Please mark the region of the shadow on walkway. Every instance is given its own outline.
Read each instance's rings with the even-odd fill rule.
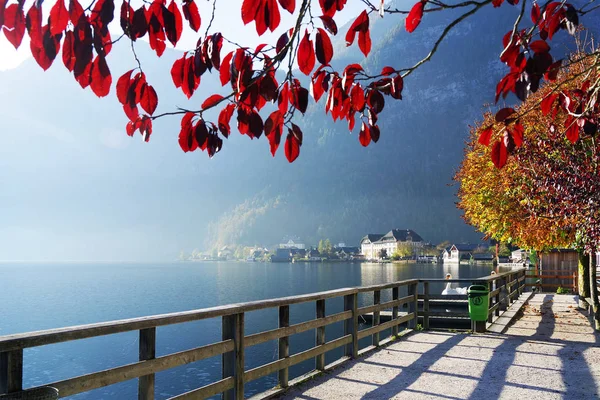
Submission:
[[[575,309],[576,303],[567,296],[537,294],[533,297],[520,318],[510,327],[505,335],[470,335],[435,332],[416,333],[320,378],[305,386],[293,389],[282,398],[311,400],[318,399],[416,399],[420,398],[462,400],[529,398],[555,399],[598,399],[600,376],[600,348],[599,337],[584,321],[586,317]]]

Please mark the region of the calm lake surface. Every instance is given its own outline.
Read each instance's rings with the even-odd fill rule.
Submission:
[[[296,295],[347,287],[362,286],[414,278],[443,278],[447,272],[455,278],[472,278],[489,275],[492,266],[444,266],[440,264],[301,263],[297,264],[213,262],[182,262],[147,264],[52,264],[0,263],[0,336],[9,334],[195,309],[240,302]],[[31,387],[137,361],[138,351],[138,331],[28,349],[24,353],[24,387]],[[218,380],[221,375],[221,357],[215,357],[156,374],[156,399],[164,399]],[[212,319],[157,328],[157,357],[221,340],[221,319]],[[137,399],[137,379],[72,397],[80,399]],[[246,313],[246,335],[278,327],[277,309]],[[277,359],[277,343],[272,341],[246,349],[246,368],[252,368]],[[315,303],[311,303],[290,306],[290,324],[315,318]],[[290,337],[290,354],[312,348],[315,342],[314,330]],[[246,395],[255,394],[277,385],[276,375],[272,375],[246,384]],[[309,360],[290,369],[290,379],[314,369],[314,360]],[[342,311],[342,299],[326,300],[326,315]],[[342,322],[326,328],[327,341],[342,336]],[[341,348],[327,353],[325,361],[330,362],[341,356]],[[359,306],[372,303],[372,293],[359,296]],[[431,287],[432,293],[443,291],[441,285]],[[382,295],[382,301],[391,300],[386,290]],[[361,348],[370,344],[367,337]]]

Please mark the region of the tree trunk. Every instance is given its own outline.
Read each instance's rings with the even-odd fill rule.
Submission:
[[[586,299],[590,297],[590,279],[589,260],[588,256],[584,253],[583,249],[579,248],[578,251],[578,284],[579,306],[581,308],[587,309],[589,305]]]
[[[600,331],[600,305],[598,297],[598,292],[596,280],[597,280],[595,256],[596,252],[594,248],[590,253],[589,258],[590,293],[592,302],[592,309],[594,322],[594,326],[597,331]]]

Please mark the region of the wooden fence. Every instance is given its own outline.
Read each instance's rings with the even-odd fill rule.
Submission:
[[[526,276],[529,281],[526,283],[526,287],[532,287],[539,291],[544,291],[548,288],[554,291],[560,287],[571,290],[573,293],[577,293],[578,287],[578,272],[576,267],[575,269],[545,270],[539,271],[535,269],[530,269]]]
[[[220,380],[174,397],[172,399],[200,399],[223,393],[223,399],[244,399],[244,384],[270,374],[277,373],[279,386],[285,389],[289,384],[289,368],[306,360],[315,359],[316,371],[325,371],[325,353],[340,347],[344,347],[344,358],[356,358],[359,354],[359,340],[371,336],[373,346],[378,347],[389,340],[380,340],[380,332],[390,329],[392,338],[398,336],[400,324],[407,324],[408,329],[416,328],[417,314],[423,317],[425,330],[429,328],[429,318],[436,315],[428,310],[430,305],[441,297],[429,293],[429,283],[447,281],[438,279],[420,280],[414,279],[372,286],[340,289],[317,293],[230,305],[197,310],[64,328],[11,335],[0,337],[0,394],[18,392],[23,389],[23,351],[28,348],[131,331],[139,331],[139,361],[129,364],[44,385],[58,388],[61,398],[129,380],[138,378],[138,399],[154,399],[155,373],[182,365],[217,356],[222,356],[222,376]],[[201,320],[210,318],[222,318],[222,341],[156,358],[156,327]],[[486,285],[490,288],[489,321],[500,314],[502,302],[511,303],[524,289],[525,269],[470,280],[455,279],[450,282],[478,283]],[[274,308],[279,311],[279,328],[245,336],[244,321],[245,312]],[[245,371],[244,362],[245,348],[273,340],[278,340],[278,360]],[[309,330],[316,330],[315,347],[290,356],[289,336]],[[290,326],[290,305],[314,301],[316,318]],[[343,298],[344,311],[325,316],[325,299]],[[341,337],[327,341],[325,335],[325,327],[338,322],[344,322],[344,332]],[[373,304],[358,308],[358,296],[362,293],[373,293]],[[359,330],[358,317],[367,314],[373,314],[372,326]],[[381,323],[380,312],[391,309],[391,320]],[[381,303],[381,292],[391,290],[391,300]],[[399,308],[407,304],[407,312],[400,315]],[[399,298],[400,289],[405,287],[407,295]],[[423,293],[419,295],[419,284],[422,284]],[[459,300],[466,301],[466,296],[460,296]],[[423,305],[419,313],[419,300]]]

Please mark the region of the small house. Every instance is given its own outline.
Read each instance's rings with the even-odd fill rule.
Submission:
[[[460,263],[460,261],[468,261],[471,259],[473,251],[481,246],[477,244],[453,244],[445,249],[442,253],[442,258],[444,263]]]

